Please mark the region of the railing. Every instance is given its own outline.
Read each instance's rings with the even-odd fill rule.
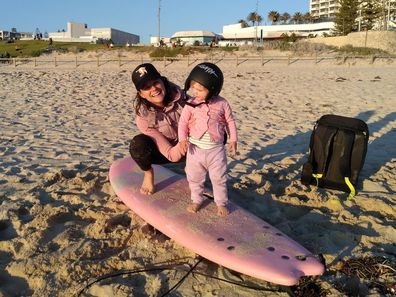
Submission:
[[[101,59],[98,57],[95,59],[79,59],[77,56],[73,59],[61,59],[57,57],[50,59],[24,58],[0,58],[0,67],[7,66],[12,66],[16,67],[21,66],[31,66],[35,68],[41,66],[60,67],[68,65],[75,68],[89,64],[96,66],[98,68],[104,65],[109,65],[121,67],[128,64],[139,64],[147,62],[156,63],[163,63],[164,68],[175,63],[185,63],[187,66],[204,61],[209,61],[216,64],[223,62],[233,62],[235,66],[252,62],[263,66],[270,63],[277,62],[285,62],[286,65],[290,65],[300,61],[311,61],[317,65],[323,61],[330,61],[332,60],[340,64],[345,63],[348,61],[365,60],[371,64],[375,62],[376,60],[385,59],[392,62],[396,59],[396,57],[380,56],[334,56],[328,57],[317,55],[309,57],[285,56],[276,56],[270,57],[262,55],[263,56],[238,57],[240,56],[230,57],[206,57],[198,58],[186,57],[176,58],[172,57],[154,58],[148,58],[144,57],[133,59],[121,58],[121,57],[110,59]]]

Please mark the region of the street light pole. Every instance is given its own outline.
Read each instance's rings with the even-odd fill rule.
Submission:
[[[160,34],[160,14],[161,0],[158,0],[158,16],[157,14],[158,20],[158,44],[160,44],[161,35]]]
[[[258,21],[257,23],[258,17],[258,0],[256,0],[256,5],[255,16],[256,20],[255,25],[255,44],[257,47],[257,25]]]
[[[390,16],[390,12],[391,0],[389,0],[388,3],[388,9],[387,24],[387,30],[389,30],[389,26]]]

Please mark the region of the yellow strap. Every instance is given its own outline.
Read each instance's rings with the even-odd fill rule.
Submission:
[[[312,175],[316,180],[316,186],[319,186],[319,179],[323,177],[323,174],[312,174]]]
[[[350,190],[350,195],[349,193],[348,199],[350,199],[354,197],[355,193],[355,189],[351,182],[350,181],[348,177],[346,177],[344,178],[345,182],[349,188]]]

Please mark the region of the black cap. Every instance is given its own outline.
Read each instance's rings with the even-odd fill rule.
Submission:
[[[149,81],[153,81],[158,79],[161,78],[161,75],[153,65],[149,63],[145,63],[138,66],[133,70],[132,75],[132,80],[135,86],[135,87],[138,91],[142,89]]]

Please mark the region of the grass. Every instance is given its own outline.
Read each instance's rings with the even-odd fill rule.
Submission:
[[[354,47],[351,45],[347,45],[340,47],[338,51],[339,53],[340,54],[350,55],[361,56],[378,56],[387,57],[391,56],[388,52],[380,49],[363,47]]]
[[[43,54],[55,52],[65,53],[67,52],[76,53],[87,51],[95,52],[104,48],[103,44],[98,44],[63,42],[54,42],[50,45],[48,41],[37,40],[22,41],[18,40],[13,42],[4,41],[0,41],[0,58],[20,58],[37,57]],[[285,51],[290,51],[296,54],[308,55],[319,54],[329,52],[335,52],[340,56],[372,56],[392,57],[388,52],[378,49],[359,47],[354,47],[349,45],[338,48],[322,45],[314,45],[302,41],[296,42],[289,42],[286,39],[267,42],[264,44],[264,48],[255,48],[255,51],[270,49]],[[108,50],[120,50],[137,53],[148,53],[151,58],[157,59],[165,57],[175,58],[179,56],[187,56],[196,53],[210,54],[213,53],[237,51],[241,48],[237,47],[224,47],[214,48],[198,46],[189,46],[172,48],[168,47],[138,46],[125,47],[126,46],[115,46]]]
[[[87,51],[96,51],[100,50],[104,48],[104,44],[77,43],[73,42],[54,42],[50,45],[48,41],[40,40],[18,40],[13,42],[4,41],[0,41],[0,56],[4,57],[17,58],[37,57],[43,54],[55,52],[65,53],[69,52],[76,53]],[[134,46],[128,48],[124,46],[115,46],[108,50],[113,50],[122,49],[126,51],[141,52],[147,52],[152,51],[152,47],[142,46]]]

